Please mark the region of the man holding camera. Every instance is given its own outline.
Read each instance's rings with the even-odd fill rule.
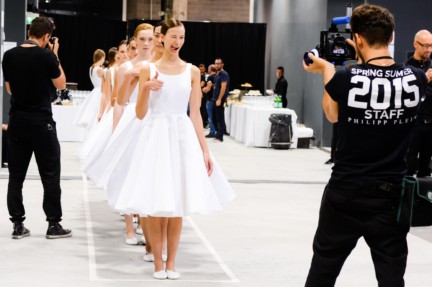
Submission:
[[[418,111],[418,115],[409,146],[407,156],[407,175],[413,176],[417,171],[417,177],[431,176],[430,166],[429,168],[432,155],[432,85],[428,84],[425,94],[421,98],[421,103]],[[422,30],[417,32],[414,39],[414,45],[415,51],[412,57],[407,60],[406,65],[410,65],[420,69],[430,76],[432,75],[431,62],[430,56],[432,51],[432,34],[426,30]]]
[[[12,239],[20,239],[30,235],[30,231],[24,227],[25,213],[23,202],[22,189],[31,157],[34,152],[44,190],[43,208],[49,223],[46,238],[52,239],[72,236],[71,230],[65,229],[59,224],[62,218],[60,178],[60,147],[56,132],[56,125],[52,117],[50,90],[53,86],[60,90],[65,88],[66,80],[65,75],[58,59],[58,52],[59,46],[57,38],[50,38],[55,27],[52,19],[44,17],[38,17],[33,20],[28,32],[29,40],[5,53],[2,64],[6,88],[11,97],[11,106],[9,114],[8,136],[9,146],[9,160],[8,164],[9,174],[7,201],[9,212],[13,226]]]
[[[410,134],[415,122],[418,103],[427,85],[427,79],[423,71],[395,63],[390,54],[388,46],[391,41],[394,28],[394,17],[386,8],[373,5],[361,5],[354,10],[350,20],[354,41],[348,40],[355,48],[360,64],[336,71],[332,64],[309,53],[313,63],[308,65],[304,62],[304,68],[310,72],[323,74],[325,88],[322,102],[324,111],[329,121],[338,123],[337,148],[335,154],[333,171],[322,198],[318,227],[314,238],[313,247],[314,254],[306,283],[306,287],[319,286],[334,286],[344,262],[356,245],[359,238],[363,237],[370,248],[379,287],[403,287],[408,251],[406,237],[410,227],[397,222],[397,210],[400,202],[402,181],[406,171],[405,157]]]

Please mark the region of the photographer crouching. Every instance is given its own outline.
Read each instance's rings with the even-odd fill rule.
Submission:
[[[50,90],[53,86],[60,90],[65,88],[66,78],[58,58],[58,52],[59,46],[57,38],[50,38],[55,27],[53,20],[45,17],[37,17],[32,21],[28,33],[29,40],[5,53],[2,65],[7,92],[11,95],[11,106],[9,114],[8,139],[8,158],[9,178],[7,200],[10,218],[13,223],[12,239],[20,239],[30,235],[30,231],[24,227],[25,213],[23,202],[22,189],[31,157],[34,152],[44,190],[43,207],[48,222],[47,239],[70,237],[72,234],[71,230],[65,229],[59,224],[62,218],[60,178],[60,147],[56,131],[56,125],[52,117]]]
[[[360,63],[348,68],[336,71],[332,64],[310,53],[308,54],[313,63],[309,64],[303,63],[305,71],[323,74],[325,87],[322,102],[324,111],[328,120],[333,123],[338,121],[337,147],[334,157],[334,167],[322,199],[318,225],[313,244],[314,253],[306,283],[306,287],[319,286],[334,286],[344,262],[356,245],[359,238],[363,237],[370,248],[379,287],[396,287],[403,286],[408,252],[406,237],[410,227],[397,222],[397,211],[401,195],[402,181],[406,171],[405,157],[411,131],[415,123],[417,107],[426,88],[427,80],[424,72],[418,69],[395,63],[390,54],[388,46],[391,41],[395,23],[393,15],[385,8],[373,5],[361,5],[354,10],[350,20],[354,41],[347,40],[355,49]]]

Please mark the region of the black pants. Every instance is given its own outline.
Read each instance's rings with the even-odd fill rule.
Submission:
[[[207,107],[206,106],[207,102],[206,95],[204,95],[201,100],[200,112],[201,114],[203,125],[203,127],[206,127],[208,123]]]
[[[363,237],[370,248],[376,276],[380,287],[396,287],[405,286],[403,277],[405,272],[408,252],[406,237],[409,230],[409,226],[403,227],[396,222],[396,215],[401,189],[389,191],[374,189],[360,191],[355,194],[342,191],[331,190],[326,188],[321,205],[319,222],[313,244],[314,254],[305,286],[310,287],[317,286],[321,287],[334,286],[341,269],[346,259],[355,247],[359,238]]]
[[[215,105],[214,110],[215,121],[216,135],[215,137],[220,140],[223,141],[223,136],[226,131],[226,125],[225,121],[224,112],[225,108],[224,107],[224,102],[222,102],[220,106]]]
[[[8,144],[7,135],[7,131],[2,131],[2,155],[1,164],[7,163],[8,161]]]
[[[33,152],[34,153],[44,190],[43,203],[43,208],[46,215],[46,220],[50,222],[60,222],[62,216],[60,178],[60,147],[56,131],[55,122],[51,120],[34,123],[17,118],[11,116],[8,131],[9,151],[9,159],[8,163],[9,171],[9,178],[7,199],[7,203],[12,222],[22,222],[25,218],[25,212],[22,193],[23,184]]]
[[[431,175],[430,167],[429,167],[432,155],[432,123],[416,123],[412,133],[408,150],[407,157],[407,175],[413,175],[417,172],[417,177],[422,177]],[[418,172],[417,169],[417,157],[418,159]]]
[[[333,160],[334,160],[334,156],[337,146],[337,138],[338,124],[337,122],[332,124],[332,133],[331,144],[330,159]]]
[[[287,108],[288,101],[286,95],[285,96],[283,95],[281,96],[282,102],[282,106],[283,108]]]

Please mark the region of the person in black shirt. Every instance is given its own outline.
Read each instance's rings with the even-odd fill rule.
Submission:
[[[200,110],[203,123],[203,126],[206,127],[208,123],[208,118],[206,106],[207,102],[207,97],[206,97],[203,92],[201,100],[201,105]],[[201,89],[203,89],[204,88],[207,81],[208,75],[206,72],[206,66],[203,64],[199,64],[198,68],[199,68],[201,76],[200,81]]]
[[[397,210],[400,202],[402,181],[406,171],[405,159],[410,135],[416,120],[417,108],[428,81],[424,72],[416,68],[395,63],[390,54],[388,46],[391,41],[394,29],[394,17],[386,8],[373,5],[361,5],[354,9],[350,21],[354,41],[347,40],[355,48],[360,63],[349,68],[336,70],[332,64],[309,53],[313,61],[311,65],[303,64],[306,71],[323,74],[325,87],[322,103],[327,119],[331,122],[338,122],[337,147],[334,157],[333,171],[322,198],[318,224],[313,243],[313,257],[306,283],[306,287],[321,286],[334,286],[344,262],[356,245],[359,238],[363,237],[370,249],[379,286],[404,287],[404,275],[406,267],[408,251],[406,237],[410,227],[397,221]]]
[[[203,95],[206,99],[206,106],[208,119],[209,129],[209,134],[206,135],[206,138],[214,138],[216,135],[216,129],[214,123],[215,122],[214,117],[215,117],[214,112],[214,104],[212,101],[214,86],[214,81],[216,74],[217,70],[215,66],[213,64],[208,66],[208,75],[205,85],[202,89]]]
[[[287,108],[288,101],[287,99],[287,95],[288,83],[284,76],[284,67],[280,66],[279,66],[276,71],[277,80],[274,91],[274,94],[281,96],[282,102],[282,106],[283,108]]]
[[[34,152],[44,190],[43,208],[49,223],[46,238],[52,239],[72,236],[71,230],[65,229],[59,224],[62,218],[60,178],[60,147],[56,131],[56,125],[52,117],[50,90],[53,84],[59,91],[65,88],[66,80],[65,75],[58,59],[58,52],[59,46],[57,37],[51,44],[50,39],[55,26],[51,18],[37,17],[31,23],[28,34],[29,39],[23,44],[8,51],[4,54],[2,65],[7,92],[11,95],[11,106],[9,114],[8,136],[9,176],[7,203],[13,226],[12,239],[19,239],[30,235],[30,231],[24,227],[25,213],[23,202],[22,189],[31,157]]]
[[[417,177],[431,176],[430,166],[429,168],[432,155],[432,84],[429,84],[425,92],[422,96],[417,118],[411,138],[407,155],[407,175],[414,175],[417,171]],[[432,34],[426,30],[421,30],[415,34],[414,44],[415,50],[414,55],[407,60],[406,65],[411,65],[424,71],[428,76],[432,75],[431,62],[430,56],[432,51]],[[417,163],[418,165],[418,172],[417,169]]]

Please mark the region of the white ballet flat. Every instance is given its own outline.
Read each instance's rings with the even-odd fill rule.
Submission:
[[[168,277],[167,271],[163,270],[156,272],[153,273],[153,277],[156,279],[160,280],[167,279]]]
[[[151,253],[147,253],[143,256],[143,260],[147,262],[154,262],[154,255]]]
[[[143,256],[143,260],[147,262],[154,262],[154,255],[151,253],[147,253]],[[162,254],[162,259],[165,263],[167,260],[167,256],[166,254]]]
[[[166,270],[167,276],[168,279],[172,280],[176,280],[180,278],[181,276],[179,272],[168,270]]]
[[[128,245],[137,245],[138,243],[138,241],[136,237],[128,238],[126,237],[125,243]]]

